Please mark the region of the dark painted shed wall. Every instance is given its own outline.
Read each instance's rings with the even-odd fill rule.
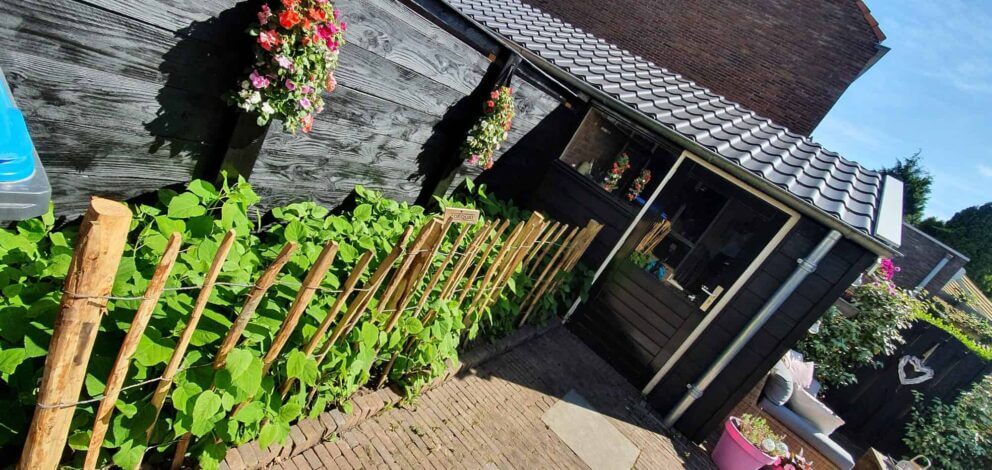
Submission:
[[[817,270],[806,278],[757,334],[708,388],[704,396],[693,405],[676,425],[679,430],[694,440],[702,440],[720,424],[734,406],[767,372],[782,355],[799,340],[860,273],[873,263],[875,255],[847,239],[840,241],[818,265]],[[671,372],[658,385],[648,399],[659,411],[666,412],[683,396],[689,384],[697,380],[796,268],[798,259],[806,256],[827,233],[827,229],[814,221],[803,218],[702,335]]]
[[[642,388],[703,317],[698,311],[686,313],[662,293],[653,291],[638,271],[617,260],[593,289],[592,298],[575,316],[569,327],[636,385]],[[841,240],[781,308],[710,387],[705,396],[690,409],[677,425],[678,429],[693,439],[702,440],[790,347],[794,345],[861,272],[873,263],[875,256],[850,240]],[[649,401],[661,412],[667,412],[686,391],[687,385],[697,379],[796,268],[798,259],[806,256],[829,231],[814,220],[802,218],[795,227],[649,397]],[[597,267],[636,213],[561,163],[552,166],[539,190],[545,208],[556,218],[576,222],[595,216],[607,226],[590,249],[590,266]]]
[[[222,98],[238,81],[251,61],[251,39],[245,32],[261,1],[202,0],[194,1],[138,0],[9,0],[0,3],[0,59],[51,180],[57,211],[68,216],[81,213],[92,193],[125,200],[198,177],[214,178],[238,116]],[[490,65],[486,55],[499,52],[499,45],[475,30],[465,30],[460,40],[397,0],[340,0],[335,4],[342,9],[350,26],[338,69],[339,89],[327,97],[327,110],[318,118],[311,135],[288,135],[273,125],[251,177],[266,206],[311,198],[332,206],[340,203],[356,183],[383,190],[388,196],[411,202],[424,192],[426,170],[437,161],[439,144],[463,138],[443,134],[443,118],[471,120],[478,111],[464,107],[464,99],[475,90]],[[559,105],[559,98],[516,76],[518,115],[503,151],[510,149]],[[459,176],[475,176],[479,172],[463,168]]]

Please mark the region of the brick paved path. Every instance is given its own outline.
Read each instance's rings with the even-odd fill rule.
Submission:
[[[521,469],[588,468],[542,421],[541,416],[572,388],[582,395],[641,451],[635,468],[654,469],[684,468],[707,469],[714,467],[701,450],[680,438],[670,439],[661,430],[659,416],[647,409],[636,390],[564,328],[558,328],[484,364],[461,377],[454,378],[420,398],[413,407],[390,410],[342,434],[335,440],[325,443],[275,467],[289,469],[347,468],[436,469],[466,468],[471,469]]]

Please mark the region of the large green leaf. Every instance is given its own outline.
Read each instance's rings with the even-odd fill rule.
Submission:
[[[193,217],[200,216],[206,213],[206,208],[200,204],[199,198],[194,193],[182,193],[172,199],[168,205],[167,215],[171,218],[186,219]]]
[[[318,377],[318,373],[316,359],[307,357],[301,350],[294,350],[288,355],[287,362],[287,375],[291,378],[299,379],[302,383],[309,385],[315,384]]]
[[[132,440],[127,440],[112,457],[113,462],[120,468],[127,469],[137,468],[143,457],[146,448],[147,447]]]
[[[248,424],[252,424],[260,422],[264,416],[265,408],[264,403],[257,401],[252,401],[244,407],[236,414],[234,415],[234,419],[239,422]]]
[[[372,206],[368,204],[359,204],[355,209],[353,213],[354,219],[360,222],[362,222],[370,220],[372,215]]]
[[[205,435],[211,431],[215,423],[221,418],[220,413],[222,406],[221,398],[218,394],[211,390],[206,390],[196,397],[192,415],[193,421],[190,431],[197,437]]]
[[[13,374],[15,370],[26,358],[26,352],[24,348],[11,348],[0,351],[0,372],[7,374]]]
[[[375,325],[370,322],[367,322],[362,325],[360,332],[360,339],[364,348],[369,349],[375,346],[378,340],[379,334],[379,329]]]

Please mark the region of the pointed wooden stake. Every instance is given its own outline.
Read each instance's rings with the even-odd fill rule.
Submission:
[[[132,358],[154,311],[176,260],[181,242],[181,235],[175,232],[170,238],[162,257],[149,281],[144,297],[138,307],[105,384],[104,397],[101,401],[95,416],[95,421],[84,463],[84,470],[95,470],[104,438],[109,427],[115,404],[120,394]]]
[[[274,284],[280,271],[288,261],[297,247],[296,243],[288,242],[283,248],[271,265],[261,275],[250,290],[241,311],[230,328],[215,356],[212,366],[216,371],[225,365],[227,356],[236,345],[268,289]],[[177,470],[181,468],[190,443],[191,433],[187,433],[182,436],[177,444],[171,468]]]
[[[161,379],[152,395],[151,402],[155,410],[155,415],[146,433],[146,437],[150,439],[156,422],[167,397],[175,376],[178,372],[187,349],[211,294],[214,286],[235,239],[236,232],[232,229],[226,233],[217,251],[197,297],[189,319],[182,332]]]

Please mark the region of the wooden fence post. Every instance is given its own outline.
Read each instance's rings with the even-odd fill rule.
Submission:
[[[253,315],[268,290],[276,281],[279,273],[298,246],[295,242],[287,242],[275,259],[256,281],[250,290],[241,311],[238,315],[224,338],[220,347],[214,358],[212,365],[214,370],[221,369],[226,363],[226,358],[230,352],[236,346]],[[173,470],[177,470],[181,468],[185,458],[185,454],[189,447],[192,433],[188,431],[177,443],[171,467]]]
[[[522,313],[518,326],[523,326],[534,308],[562,265],[558,261],[569,248],[573,240],[580,230],[576,227],[569,234],[559,247],[534,284],[530,293],[524,300],[520,306]]]
[[[296,296],[273,341],[263,359],[262,376],[266,375],[294,331],[301,317],[320,286],[336,256],[338,249],[338,244],[331,240],[324,247],[302,283]],[[235,417],[255,396],[251,396],[234,407],[228,416]]]
[[[95,421],[84,462],[84,470],[94,470],[97,464],[101,448],[113,414],[114,408],[123,386],[131,360],[155,309],[177,258],[182,236],[178,233],[173,233],[169,240],[163,255],[150,280],[117,356],[105,384],[104,397],[101,401],[95,416]]]
[[[485,263],[494,249],[501,241],[501,237],[510,224],[510,220],[507,219],[497,226],[493,240],[487,245],[479,261],[474,267],[472,271],[467,278],[468,280],[458,299],[458,303],[462,305],[469,293]],[[493,221],[494,226],[499,221]],[[468,321],[468,316],[466,312],[466,321]]]
[[[81,389],[101,318],[104,313],[126,242],[132,215],[124,204],[100,198],[93,198],[82,222],[76,247],[66,278],[61,304],[50,343],[34,415],[28,430],[18,467],[24,470],[55,469],[61,460],[67,439],[70,424]]]
[[[542,260],[545,258],[552,248],[569,228],[568,224],[561,224],[557,232],[547,240],[540,252],[532,261],[532,263],[526,273],[528,277],[533,277],[539,268]]]
[[[235,239],[236,232],[232,229],[226,233],[217,251],[197,297],[189,319],[181,334],[160,381],[152,395],[151,402],[155,409],[155,415],[146,433],[149,440],[154,429],[155,424],[167,397],[175,376],[178,372],[187,349],[211,294],[214,286]]]

